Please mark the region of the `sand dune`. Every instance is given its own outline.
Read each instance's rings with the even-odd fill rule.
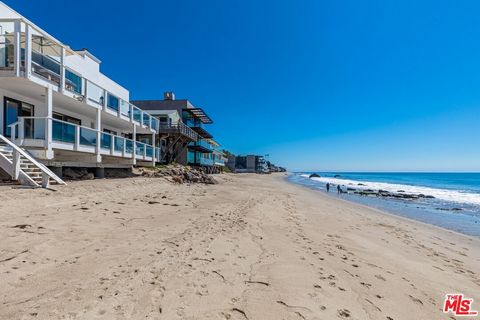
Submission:
[[[172,185],[160,179],[140,178],[76,182],[55,191],[0,188],[0,319],[304,319],[451,319],[441,311],[445,293],[460,292],[475,300],[474,307],[480,310],[480,240],[382,213],[359,205],[341,201],[283,181],[282,175],[221,175],[219,185]]]

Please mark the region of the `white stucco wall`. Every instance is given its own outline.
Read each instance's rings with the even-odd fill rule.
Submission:
[[[67,54],[65,62],[66,66],[75,72],[91,81],[97,85],[102,87],[118,97],[126,101],[129,101],[129,91],[117,83],[100,72],[100,65],[99,61],[91,58],[88,54],[76,53],[72,51],[74,54]],[[49,34],[34,24],[14,10],[6,5],[2,2],[0,2],[0,18],[22,18],[33,26],[38,32],[43,33],[60,43],[58,40],[48,35]],[[55,59],[59,61],[59,57]]]

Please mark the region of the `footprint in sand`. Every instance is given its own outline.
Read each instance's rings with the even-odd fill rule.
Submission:
[[[416,303],[420,305],[423,305],[423,302],[419,299],[411,295],[408,295],[411,300]]]
[[[350,318],[351,316],[351,314],[349,310],[347,309],[339,309],[338,311],[337,309],[338,316],[342,318]]]

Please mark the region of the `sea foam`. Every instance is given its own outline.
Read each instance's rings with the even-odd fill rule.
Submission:
[[[341,185],[361,190],[369,189],[376,190],[383,190],[395,193],[401,191],[412,194],[420,194],[433,196],[437,199],[450,202],[463,203],[473,205],[480,205],[480,194],[476,193],[466,192],[459,190],[452,190],[410,185],[389,183],[352,180],[342,178],[324,177],[312,177],[311,180],[317,181],[323,183],[328,183],[336,185]],[[302,174],[301,177],[309,178],[309,174]]]

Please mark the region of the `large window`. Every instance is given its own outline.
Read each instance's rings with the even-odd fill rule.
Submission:
[[[10,129],[9,125],[18,121],[18,117],[32,117],[34,114],[34,106],[30,104],[17,100],[5,97],[4,100],[4,130],[5,136],[10,137],[11,135]],[[25,123],[25,131],[33,130],[33,128],[28,128],[30,122]],[[18,131],[16,134],[18,138]]]
[[[54,120],[55,119],[70,123],[78,125],[81,125],[81,120],[76,118],[65,115],[60,113],[54,112],[53,112],[52,116]]]

